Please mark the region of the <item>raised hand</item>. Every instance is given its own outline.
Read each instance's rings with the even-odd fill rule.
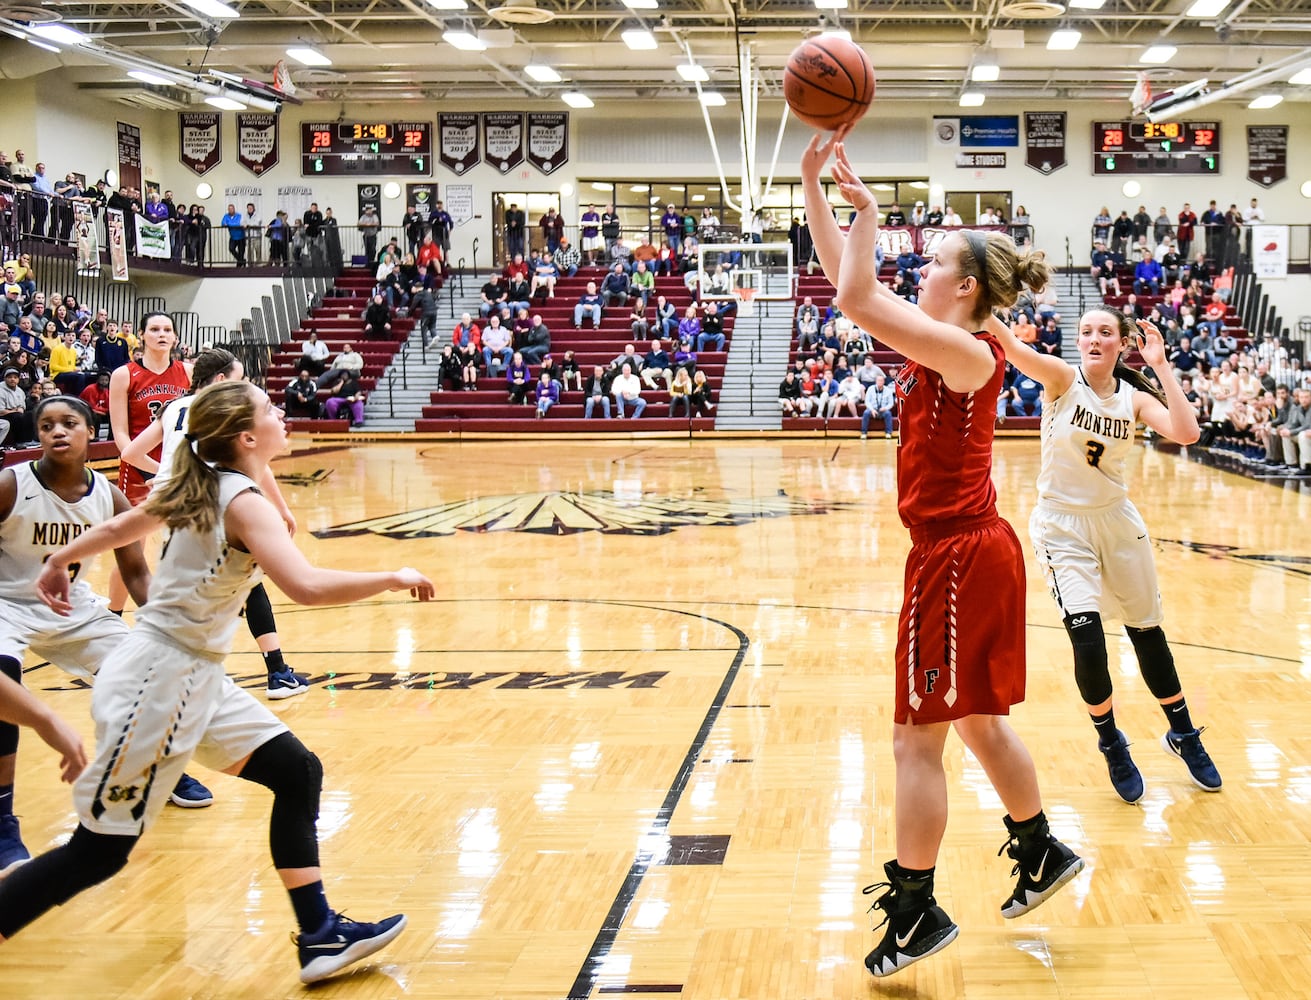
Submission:
[[[877,218],[877,199],[860,178],[846,156],[844,144],[838,143],[836,150],[836,158],[831,171],[832,175],[845,199],[855,208],[858,213],[872,208]]]
[[[824,166],[851,130],[851,125],[845,125],[832,133],[815,132],[801,158],[801,174],[803,181],[810,179],[818,179]]]
[[[1136,321],[1140,331],[1137,338],[1140,340],[1139,351],[1147,365],[1157,372],[1158,376],[1163,377],[1163,368],[1167,363],[1164,340],[1158,328],[1148,320],[1140,319]]]

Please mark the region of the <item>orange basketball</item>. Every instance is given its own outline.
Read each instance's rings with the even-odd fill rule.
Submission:
[[[806,41],[793,50],[787,61],[783,78],[784,96],[793,113],[804,123],[821,130],[835,130],[846,124],[854,124],[866,113],[874,97],[875,85],[872,65],[864,50],[852,43],[836,36],[819,36]]]

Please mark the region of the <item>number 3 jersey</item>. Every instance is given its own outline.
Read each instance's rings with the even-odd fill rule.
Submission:
[[[1081,370],[1076,368],[1076,375],[1071,387],[1054,402],[1044,407],[1041,426],[1042,442],[1042,462],[1037,484],[1040,501],[1054,507],[1084,510],[1105,507],[1127,498],[1125,470],[1127,456],[1133,446],[1136,421],[1134,407],[1134,386],[1117,378],[1114,394],[1104,400],[1089,386]]]
[[[48,556],[89,529],[114,517],[114,499],[108,480],[101,474],[88,469],[88,491],[78,501],[69,503],[45,486],[36,470],[36,461],[13,466],[17,485],[13,510],[0,525],[0,598],[17,603],[40,604],[34,585]],[[77,570],[70,594],[71,602],[75,607],[94,603],[97,599]]]

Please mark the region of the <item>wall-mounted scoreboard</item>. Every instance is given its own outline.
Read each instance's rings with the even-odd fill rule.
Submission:
[[[1204,174],[1218,173],[1220,162],[1220,126],[1218,122],[1166,121],[1158,122],[1138,121],[1093,122],[1093,141],[1094,174],[1169,174],[1173,173]]]
[[[334,122],[307,122],[301,124],[301,164],[303,176],[347,175],[377,176],[391,174],[432,176],[432,122]]]

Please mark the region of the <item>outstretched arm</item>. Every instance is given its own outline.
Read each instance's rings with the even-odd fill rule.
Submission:
[[[158,529],[162,522],[138,507],[128,510],[86,532],[48,557],[36,582],[37,593],[41,600],[59,615],[67,616],[73,607],[68,600],[71,580],[68,570],[70,564],[83,561],[104,551],[128,547]]]
[[[837,288],[845,243],[845,239],[824,194],[821,181],[821,171],[836,147],[850,131],[851,126],[843,126],[826,139],[818,131],[811,139],[802,157],[801,164],[806,220],[816,252],[825,275],[833,286]]]
[[[1191,445],[1199,439],[1200,433],[1196,412],[1185,396],[1179,383],[1170,372],[1160,331],[1150,321],[1138,320],[1142,341],[1140,352],[1146,364],[1162,375],[1160,380],[1167,401],[1165,405],[1149,393],[1140,390],[1135,392],[1136,417],[1159,434],[1181,445]]]
[[[1075,373],[1073,367],[1057,356],[1040,353],[1022,343],[1001,320],[994,315],[985,322],[985,329],[994,335],[1003,348],[1007,359],[1014,367],[1042,384],[1047,400],[1053,401],[1063,395],[1073,383]]]

